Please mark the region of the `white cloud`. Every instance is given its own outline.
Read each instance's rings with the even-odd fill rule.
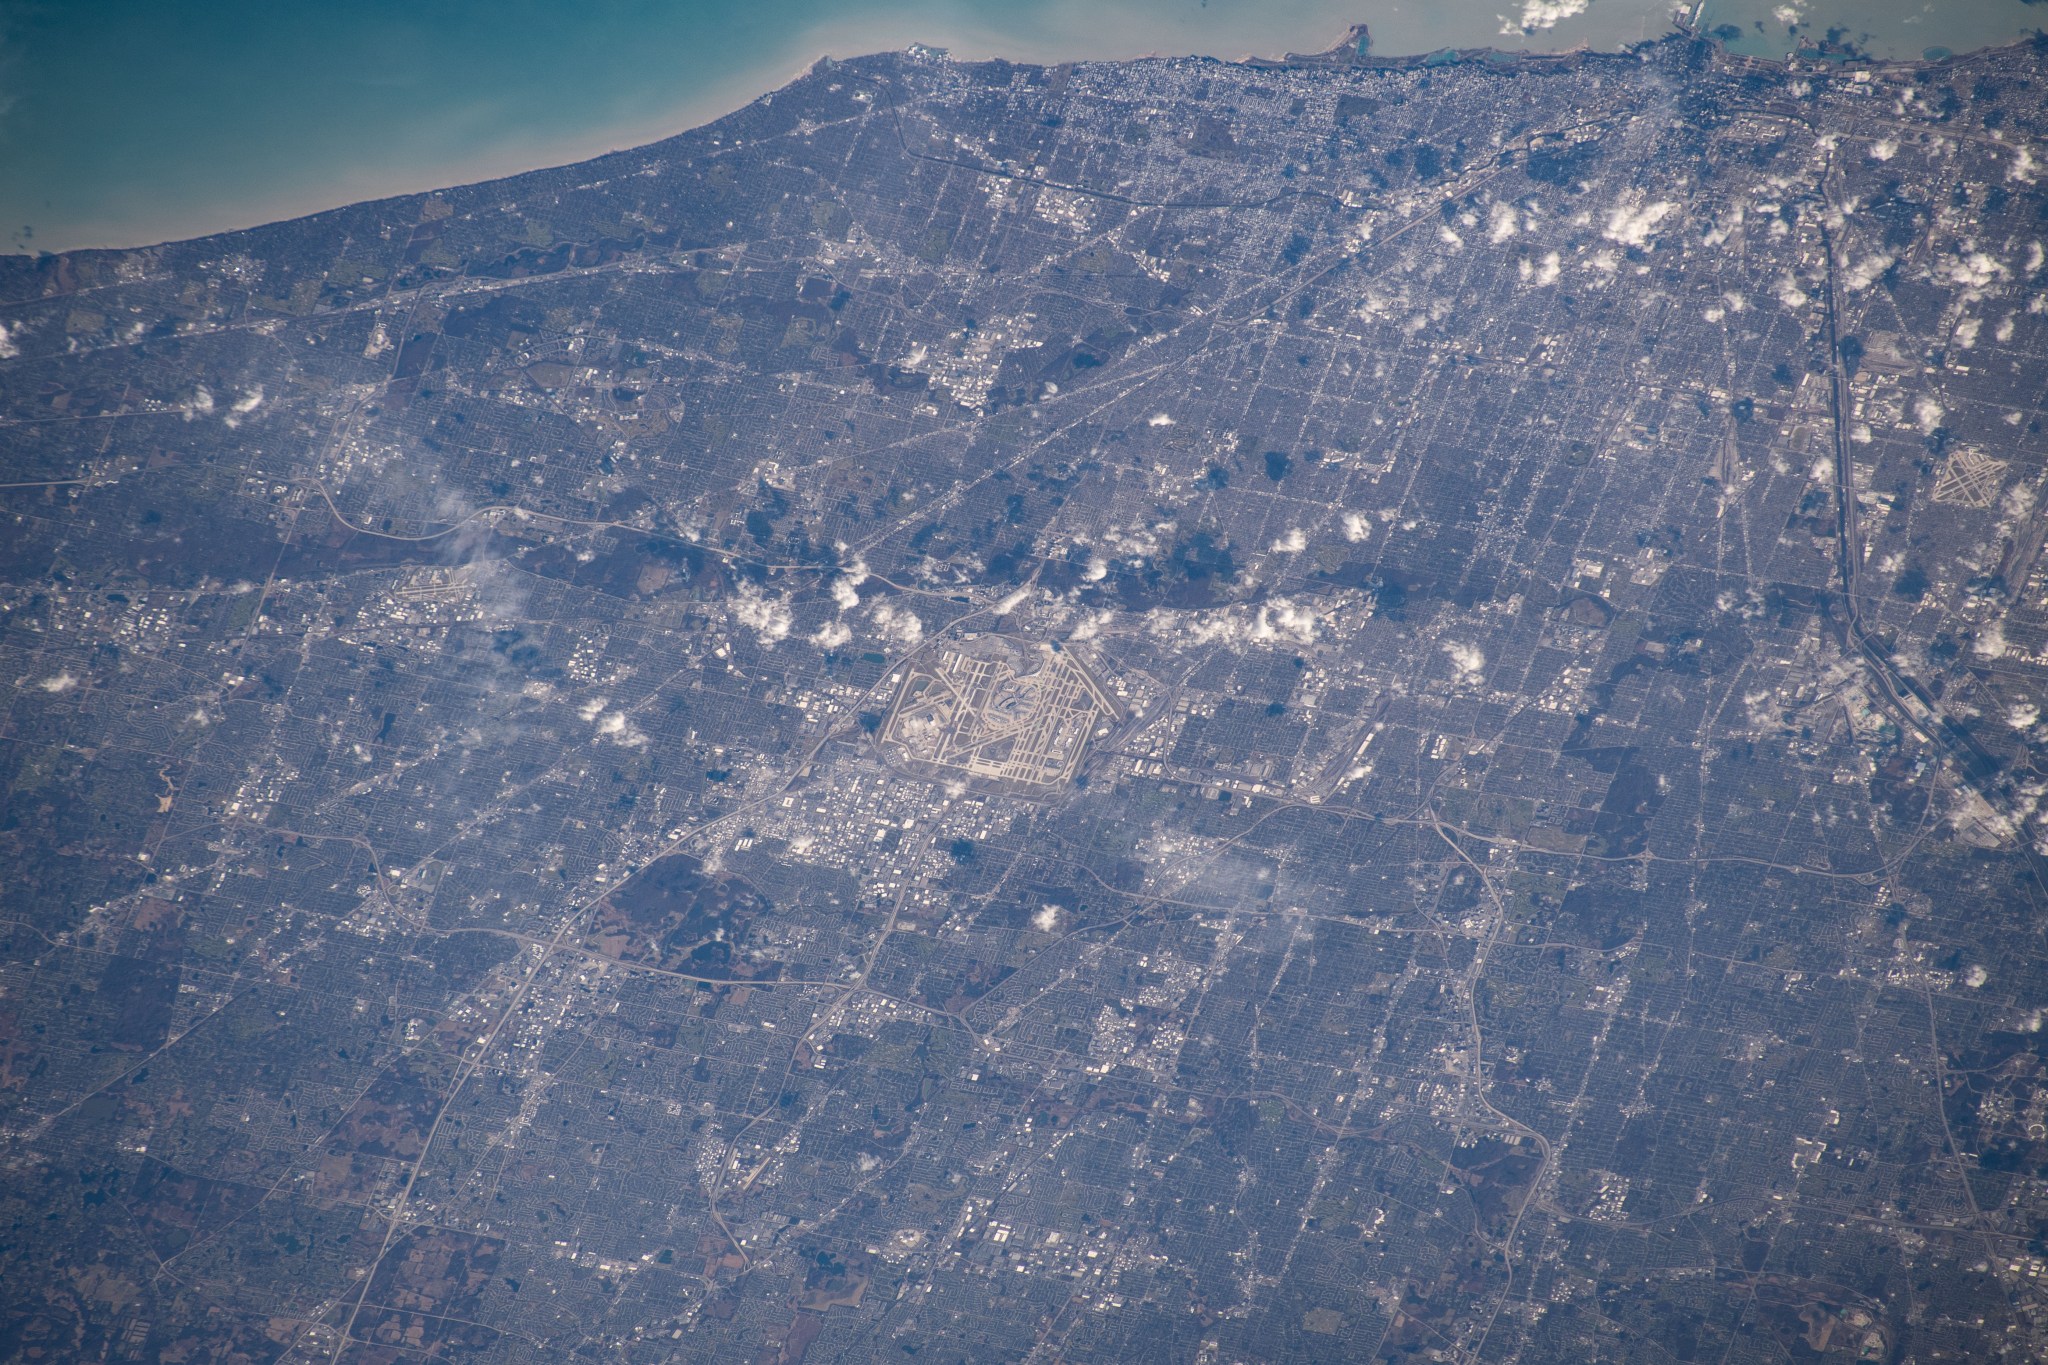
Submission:
[[[2011,705],[2006,712],[2007,723],[2013,729],[2023,731],[2030,729],[2040,720],[2040,710],[2036,704],[2023,702]]]
[[[1449,657],[1458,674],[1458,681],[1468,685],[1482,680],[1486,661],[1484,653],[1474,644],[1455,642],[1444,642],[1441,647]]]
[[[1718,246],[1726,242],[1743,223],[1746,215],[1744,207],[1737,203],[1726,217],[1702,235],[1701,244],[1708,247]]]
[[[2007,267],[1985,252],[1966,245],[1965,253],[1954,261],[1948,263],[1943,272],[1949,281],[1967,290],[1981,290],[2007,277],[2010,273]]]
[[[835,620],[827,622],[811,635],[812,641],[822,649],[834,650],[848,643],[852,637],[851,629],[842,622]]]
[[[1931,398],[1923,396],[1915,401],[1914,408],[1914,417],[1919,430],[1926,435],[1931,435],[1940,425],[1945,413],[1943,407]]]
[[[870,573],[863,558],[856,557],[831,584],[830,591],[838,607],[842,610],[856,609],[860,602],[857,589],[869,579]]]
[[[1164,412],[1159,412],[1154,414],[1147,419],[1147,426],[1155,428],[1163,428],[1175,425],[1174,419],[1168,414]]]
[[[225,424],[231,428],[239,427],[242,417],[254,412],[264,401],[265,396],[263,388],[259,385],[247,394],[233,403],[229,412],[224,418]]]
[[[1342,519],[1343,532],[1347,540],[1355,543],[1366,540],[1371,534],[1370,521],[1360,512],[1346,512]]]
[[[201,416],[211,414],[215,407],[213,395],[205,386],[198,386],[193,396],[180,405],[180,409],[186,421],[192,421]]]
[[[2002,622],[1995,622],[1981,633],[1972,645],[1972,651],[1981,658],[1992,659],[2004,656],[2008,649],[2008,643],[2004,634]]]
[[[1638,206],[1625,203],[1616,206],[1610,213],[1603,234],[1608,239],[1631,247],[1646,248],[1661,222],[1677,208],[1674,202],[1661,200]]]
[[[1500,31],[1503,36],[1528,35],[1540,30],[1552,30],[1559,22],[1585,14],[1591,0],[1523,0],[1521,12],[1518,18],[1503,17]]]
[[[1299,553],[1307,547],[1307,538],[1304,530],[1298,527],[1291,529],[1283,536],[1273,541],[1269,549],[1276,553]]]
[[[4,323],[0,323],[0,360],[9,359],[19,356],[19,347],[9,326]]]
[[[1091,614],[1075,626],[1069,634],[1069,639],[1078,642],[1089,640],[1099,635],[1114,619],[1114,613],[1106,608]]]
[[[906,648],[917,645],[923,638],[924,624],[914,612],[884,599],[875,605],[872,615],[876,627],[886,637]]]
[[[1869,155],[1871,159],[1881,162],[1886,162],[1893,158],[1899,149],[1896,141],[1891,139],[1880,139],[1871,145],[1869,149]]]
[[[36,685],[44,692],[56,694],[70,690],[78,684],[78,679],[66,669],[53,677],[41,680]]]
[[[1304,645],[1314,642],[1317,622],[1312,608],[1299,605],[1285,599],[1275,599],[1270,605],[1261,607],[1252,628],[1251,637],[1257,643],[1291,642]]]
[[[1488,241],[1497,244],[1504,242],[1517,234],[1517,214],[1513,205],[1503,202],[1495,202],[1489,210]]]
[[[738,592],[733,608],[733,615],[740,624],[754,631],[760,644],[766,649],[790,635],[792,622],[790,610],[781,599],[768,596],[750,585],[743,585]]]
[[[1525,259],[1518,263],[1518,275],[1523,283],[1543,288],[1555,283],[1561,272],[1561,259],[1558,252],[1550,251],[1538,263]]]
[[[630,722],[628,717],[622,713],[613,712],[604,716],[597,725],[600,737],[625,747],[639,748],[649,743],[648,737]]]
[[[2036,176],[2037,167],[2029,147],[2023,145],[2015,148],[2014,159],[2007,173],[2009,179],[2023,183],[2032,183]]]
[[[1059,923],[1063,907],[1048,903],[1032,916],[1033,927],[1042,932],[1050,933],[1054,931]]]
[[[1239,606],[1197,614],[1191,623],[1184,614],[1155,610],[1148,621],[1156,634],[1170,636],[1178,625],[1186,623],[1189,638],[1197,645],[1216,642],[1306,646],[1316,639],[1316,617],[1313,609],[1285,598],[1276,598],[1250,612]]]
[[[1859,292],[1868,288],[1894,264],[1894,257],[1887,253],[1878,252],[1865,257],[1863,261],[1844,270],[1843,279],[1846,288],[1852,292]]]

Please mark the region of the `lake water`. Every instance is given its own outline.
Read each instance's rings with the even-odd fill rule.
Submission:
[[[845,56],[927,42],[963,56],[1003,55],[1028,62],[1193,53],[1227,57],[1328,49],[1355,23],[1369,24],[1375,54],[1410,55],[1451,47],[1614,48],[1669,31],[1673,0],[749,0],[739,4],[684,0],[354,0],[343,6],[270,0],[0,0],[0,249],[41,250],[134,245],[248,225],[356,200],[505,174],[652,140],[708,120],[784,82],[822,54]],[[2048,24],[2048,11],[2021,0],[1705,0],[1701,21],[1748,54],[1783,55],[1801,33],[1817,36],[1833,25],[1873,56],[1911,57],[2007,42]]]

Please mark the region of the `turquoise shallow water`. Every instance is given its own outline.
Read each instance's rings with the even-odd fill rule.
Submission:
[[[782,83],[823,52],[845,56],[925,41],[966,55],[1055,60],[1183,52],[1232,57],[1327,49],[1355,22],[1370,25],[1375,53],[1400,56],[1451,47],[1610,48],[1668,32],[1673,0],[825,0],[582,0],[574,5],[523,0],[355,0],[339,5],[220,0],[0,0],[0,244],[13,251],[138,244],[241,226],[370,197],[514,172],[653,139],[702,122]],[[1701,22],[1730,34],[1738,50],[1778,56],[1796,39],[1836,24],[1874,56],[1918,56],[1931,47],[1960,51],[2009,40],[2048,24],[2048,11],[2014,0],[1706,0]]]

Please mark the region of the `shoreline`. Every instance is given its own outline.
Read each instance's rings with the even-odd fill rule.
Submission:
[[[1772,59],[1733,52],[1694,25],[1692,15],[1674,14],[1662,33],[1611,47],[1582,42],[1547,48],[1486,45],[1444,47],[1425,52],[1390,54],[1371,52],[1367,24],[1351,23],[1333,45],[1314,51],[1289,51],[1273,56],[1249,52],[1234,56],[1129,47],[1081,57],[1056,58],[1029,50],[1035,44],[1003,42],[988,32],[957,36],[949,43],[914,41],[852,49],[833,43],[794,65],[777,63],[782,76],[763,89],[757,75],[737,75],[664,111],[590,131],[462,156],[458,165],[436,163],[399,174],[386,167],[343,176],[321,189],[257,196],[216,210],[153,215],[155,226],[131,232],[110,231],[54,248],[0,253],[0,262],[20,263],[56,257],[146,251],[296,221],[353,206],[506,179],[540,170],[570,166],[651,145],[707,127],[774,94],[813,72],[822,63],[925,47],[958,62],[1012,61],[1021,65],[1050,66],[1192,59],[1274,68],[1339,61],[1388,70],[1448,59],[1484,61],[1504,69],[1527,61],[1535,70],[1556,61],[1621,55],[1647,44],[1682,37],[1707,41],[1728,62],[1774,66],[1826,59],[1813,52]],[[1937,65],[2014,45],[2009,43],[1933,58],[1853,57],[1846,66],[1902,69]],[[809,44],[847,37],[823,25],[802,40]]]

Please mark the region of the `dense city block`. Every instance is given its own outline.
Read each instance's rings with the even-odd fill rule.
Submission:
[[[0,868],[0,1360],[218,1362],[2038,1361],[2048,1349],[2048,950],[2048,55],[2026,46],[1924,64],[1749,63],[1684,33],[1622,54],[1375,61],[1347,47],[1280,63],[964,64],[930,49],[831,63],[706,129],[591,162],[162,248],[0,260]]]

